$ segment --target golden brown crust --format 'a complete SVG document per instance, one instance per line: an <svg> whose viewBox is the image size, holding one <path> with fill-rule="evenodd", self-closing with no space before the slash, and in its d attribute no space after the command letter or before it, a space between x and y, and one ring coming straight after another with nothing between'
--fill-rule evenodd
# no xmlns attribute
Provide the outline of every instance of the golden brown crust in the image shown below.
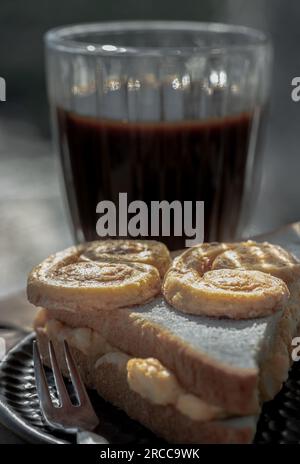
<svg viewBox="0 0 300 464"><path fill-rule="evenodd" d="M108 309L141 304L149 300L160 292L160 277L157 269L153 266L134 262L112 261L100 261L82 260L81 257L84 246L70 248L49 257L33 269L28 278L27 292L28 298L31 303L49 308L66 307L64 308L86 311Z"/></svg>
<svg viewBox="0 0 300 464"><path fill-rule="evenodd" d="M158 270L162 278L172 262L168 248L163 243L152 240L102 240L89 243L81 256L82 259L97 261L102 261L111 260L132 262L152 265L158 269Z"/></svg>
<svg viewBox="0 0 300 464"><path fill-rule="evenodd" d="M300 278L300 262L290 253L281 247L267 242L259 243L251 241L241 243L233 249L226 250L216 257L212 265L212 269L236 269L240 268L248 270L255 270L267 273L279 278L288 283Z"/></svg>
<svg viewBox="0 0 300 464"><path fill-rule="evenodd" d="M206 243L193 247L176 258L165 276L162 289L166 300L177 309L188 313L205 315L209 317L226 317L236 319L247 319L269 315L281 309L289 296L289 291L283 280L287 280L293 271L297 273L300 263L289 253L277 246L266 243L245 242L229 244Z"/></svg>
<svg viewBox="0 0 300 464"><path fill-rule="evenodd" d="M132 418L138 421L171 443L251 443L255 430L253 424L238 426L225 421L216 421L201 423L190 419L171 406L163 406L151 404L129 388L127 382L126 373L118 369L116 365L103 363L93 375L93 382L91 376L92 368L88 357L73 347L70 347L74 358L86 385L90 387L95 386L98 392L104 399L121 408ZM48 354L48 339L43 331L38 331L37 336L44 363L49 366L50 362ZM57 355L59 364L62 368L64 375L68 376L63 353L63 347L61 342L54 340L54 345Z"/></svg>
<svg viewBox="0 0 300 464"><path fill-rule="evenodd" d="M72 327L89 327L97 331L110 343L120 350L133 356L142 358L153 357L159 359L165 367L173 371L181 385L190 392L228 411L240 414L252 414L257 412L259 408L257 392L258 378L258 369L242 369L232 368L219 363L208 355L193 348L158 325L147 322L131 309L117 309L110 311L101 311L101 317L91 312L88 317L80 311L74 312L63 310L55 310L47 311L49 317L56 319Z"/></svg>
<svg viewBox="0 0 300 464"><path fill-rule="evenodd" d="M211 270L213 263L217 256L230 249L234 248L238 245L234 243L227 243L211 242L194 246L182 252L181 254L177 255L173 262L173 266L172 267L176 268L178 272L184 273L190 271L196 271L199 275L203 275L207 271Z"/></svg>
<svg viewBox="0 0 300 464"><path fill-rule="evenodd" d="M239 269L222 269L206 272L201 276L194 271L183 273L177 271L175 265L167 274L163 286L163 292L166 299L175 308L187 313L217 317L226 317L234 319L249 319L268 315L280 310L287 300L289 294L287 286L282 280L262 272Z"/></svg>

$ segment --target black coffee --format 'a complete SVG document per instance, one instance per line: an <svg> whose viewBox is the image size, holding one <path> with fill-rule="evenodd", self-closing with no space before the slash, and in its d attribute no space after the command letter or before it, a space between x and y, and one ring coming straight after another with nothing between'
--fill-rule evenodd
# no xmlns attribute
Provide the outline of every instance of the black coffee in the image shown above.
<svg viewBox="0 0 300 464"><path fill-rule="evenodd" d="M97 239L96 223L99 216L96 212L96 204L102 200L112 200L117 206L119 192L128 192L128 202L135 200L142 200L148 203L154 200L205 201L205 241L233 240L235 236L239 219L245 184L246 170L253 117L252 113L245 113L235 116L206 121L147 123L116 122L83 116L61 109L57 109L60 152L73 222L82 230L85 240ZM163 240L171 249L184 248L185 237L170 237L152 237Z"/></svg>

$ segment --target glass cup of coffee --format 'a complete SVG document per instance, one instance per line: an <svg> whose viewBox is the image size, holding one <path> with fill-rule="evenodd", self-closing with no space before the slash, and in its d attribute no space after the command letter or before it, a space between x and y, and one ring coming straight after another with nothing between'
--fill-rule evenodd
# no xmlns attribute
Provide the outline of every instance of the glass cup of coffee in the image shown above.
<svg viewBox="0 0 300 464"><path fill-rule="evenodd" d="M148 205L154 202L204 202L204 241L229 241L241 236L249 219L258 186L266 110L268 100L272 54L270 42L263 33L245 27L208 23L148 22L123 22L76 25L51 30L46 35L48 89L56 147L59 154L70 218L76 241L80 242L97 239L96 223L99 216L96 210L97 204L105 200L113 202L118 210L120 193L126 193L129 203L140 199ZM144 233L143 238L161 239L173 250L185 247L185 236L165 235L154 237Z"/></svg>

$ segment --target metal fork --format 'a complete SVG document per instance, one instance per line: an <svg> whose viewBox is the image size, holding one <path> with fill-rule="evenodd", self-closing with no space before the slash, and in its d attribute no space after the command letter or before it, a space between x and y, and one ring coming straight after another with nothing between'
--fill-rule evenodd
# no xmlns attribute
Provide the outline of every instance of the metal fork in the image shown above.
<svg viewBox="0 0 300 464"><path fill-rule="evenodd" d="M52 401L46 376L37 342L33 341L33 348L34 369L37 389L41 410L47 424L52 428L63 430L64 432L76 434L77 438L77 443L108 443L105 439L90 432L95 429L99 422L99 420L93 408L88 395L66 341L64 341L64 350L66 363L68 368L72 384L79 404L77 405L72 404L71 400L58 364L52 341L49 341L48 347L50 356L50 360L59 401L59 405L55 406Z"/></svg>

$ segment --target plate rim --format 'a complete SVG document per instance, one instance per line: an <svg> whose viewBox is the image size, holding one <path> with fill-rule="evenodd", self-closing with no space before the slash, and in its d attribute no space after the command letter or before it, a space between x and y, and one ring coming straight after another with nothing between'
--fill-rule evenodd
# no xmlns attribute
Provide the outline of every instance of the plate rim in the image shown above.
<svg viewBox="0 0 300 464"><path fill-rule="evenodd" d="M11 407L7 404L0 391L0 423L21 438L30 443L41 444L70 444L70 442L56 437L50 433L42 432L35 427L28 424L26 420ZM31 332L24 337L8 351L0 363L0 377L4 375L3 368L10 360L12 356L27 344L34 341L35 337L35 332Z"/></svg>

